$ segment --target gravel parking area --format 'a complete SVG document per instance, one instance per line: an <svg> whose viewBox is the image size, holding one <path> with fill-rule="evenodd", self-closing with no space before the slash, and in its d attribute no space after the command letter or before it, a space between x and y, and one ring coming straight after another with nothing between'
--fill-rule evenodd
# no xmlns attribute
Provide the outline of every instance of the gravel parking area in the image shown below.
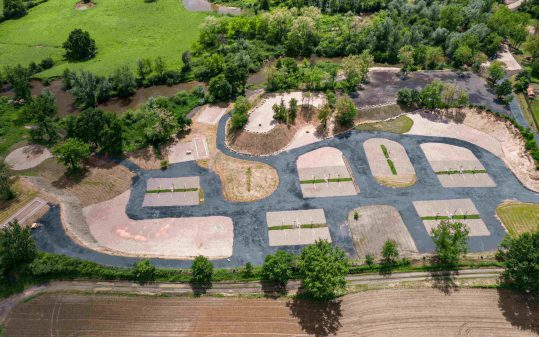
<svg viewBox="0 0 539 337"><path fill-rule="evenodd" d="M200 177L196 176L192 176L190 177L186 177L164 178L150 178L147 180L146 189L147 191L158 190L187 189L196 188L200 188Z"/></svg>
<svg viewBox="0 0 539 337"><path fill-rule="evenodd" d="M441 217L458 216L469 215L467 216L479 215L479 212L473 203L470 199L454 199L452 200L440 200L414 201L413 204L418 214L421 218L438 216ZM482 219L459 219L461 218L453 220L466 224L470 231L469 236L485 236L490 235L490 232ZM437 227L443 219L432 219L422 219L424 225L428 233L430 234L433 228Z"/></svg>
<svg viewBox="0 0 539 337"><path fill-rule="evenodd" d="M168 154L168 158L169 164L179 163L187 161L209 159L209 152L207 142L205 136L203 136L193 138L191 141L185 142L177 142L170 146L167 150Z"/></svg>
<svg viewBox="0 0 539 337"><path fill-rule="evenodd" d="M418 252L414 241L402 219L397 209L388 205L373 205L359 207L349 212L347 220L358 257L364 258L367 253L377 257L381 256L381 249L386 240L395 240L398 244L398 248L401 255L410 257L416 255ZM357 221L353 216L357 212L358 216Z"/></svg>
<svg viewBox="0 0 539 337"><path fill-rule="evenodd" d="M194 120L199 123L209 124L212 125L216 125L224 114L228 111L228 105L206 105L201 107L198 112Z"/></svg>
<svg viewBox="0 0 539 337"><path fill-rule="evenodd" d="M383 185L394 187L407 187L416 183L416 176L414 168L403 146L397 142L381 138L371 138L363 143L363 147L365 151L371 172L376 180ZM391 164L394 168L394 172L392 171ZM386 153L383 152L385 148Z"/></svg>
<svg viewBox="0 0 539 337"><path fill-rule="evenodd" d="M268 212L266 218L268 228L269 246L291 246L312 244L319 240L326 240L331 242L331 236L328 228L326 224L326 220L323 209L311 209L307 210L298 210L290 211ZM317 226L326 225L324 227L310 228L301 228L306 225L308 226L317 225ZM290 226L294 228L282 228Z"/></svg>
<svg viewBox="0 0 539 337"><path fill-rule="evenodd" d="M495 183L491 178L488 173L479 171L485 171L484 167L474 154L468 149L448 144L438 143L422 143L421 148L443 187L449 188L458 187L496 187Z"/></svg>
<svg viewBox="0 0 539 337"><path fill-rule="evenodd" d="M168 218L137 220L130 219L125 212L131 191L127 191L111 200L83 208L83 212L91 233L99 243L112 254L121 254L125 256L172 258L192 259L198 255L203 255L211 259L223 258L231 256L234 236L232 218L222 216Z"/></svg>

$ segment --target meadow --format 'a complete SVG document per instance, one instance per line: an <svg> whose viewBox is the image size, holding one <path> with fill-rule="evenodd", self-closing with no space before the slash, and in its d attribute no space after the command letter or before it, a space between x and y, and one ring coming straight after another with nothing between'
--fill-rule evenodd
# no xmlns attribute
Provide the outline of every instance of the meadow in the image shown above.
<svg viewBox="0 0 539 337"><path fill-rule="evenodd" d="M152 3L147 3L142 0L95 0L95 7L80 11L74 7L78 0L51 0L31 9L26 17L15 20L10 20L0 23L0 65L27 65L33 61L38 62L49 56L56 62L54 67L38 74L37 77L46 78L60 75L65 68L89 70L97 74L107 75L113 72L115 68L127 64L134 68L138 58L155 58L159 56L164 58L168 67L179 67L181 63L181 52L191 48L198 37L199 27L208 13L187 12L180 0L162 0ZM64 59L64 50L61 46L75 27L88 31L97 44L98 52L96 57L85 62L69 63Z"/></svg>

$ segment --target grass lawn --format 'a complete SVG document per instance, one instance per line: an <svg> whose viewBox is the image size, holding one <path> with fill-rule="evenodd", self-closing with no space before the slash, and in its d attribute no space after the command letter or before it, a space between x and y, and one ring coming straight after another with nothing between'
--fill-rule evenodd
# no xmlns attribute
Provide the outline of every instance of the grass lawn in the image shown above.
<svg viewBox="0 0 539 337"><path fill-rule="evenodd" d="M76 69L82 68L104 75L110 74L117 67L127 64L134 68L137 59L143 57L149 58L164 57L169 67L179 67L181 63L181 53L191 47L198 37L199 26L208 14L189 12L183 7L180 0L162 0L152 3L147 3L142 0L96 0L96 7L81 11L74 8L78 0L51 0L31 9L26 17L16 20L9 20L0 24L0 64L5 65L23 64L27 65L32 61L40 62L43 58L50 56L58 63L51 69L37 75L39 77L48 77L60 75L65 68ZM74 28L81 28L89 32L92 38L96 40L98 52L94 59L81 63L69 63L63 59L64 50L60 47Z"/></svg>
<svg viewBox="0 0 539 337"><path fill-rule="evenodd" d="M405 133L409 131L413 125L413 120L406 116L403 115L389 121L385 121L370 123L364 123L357 126L356 129L360 131L383 131L396 133L401 134Z"/></svg>
<svg viewBox="0 0 539 337"><path fill-rule="evenodd" d="M505 202L498 206L496 210L497 215L507 229L510 235L514 237L520 235L525 232L530 232L535 230L539 230L539 204L515 202Z"/></svg>
<svg viewBox="0 0 539 337"><path fill-rule="evenodd" d="M24 128L24 124L21 120L21 109L16 109L12 106L6 103L5 100L0 99L0 158L7 156L11 147L16 144L26 139L28 135L28 130Z"/></svg>

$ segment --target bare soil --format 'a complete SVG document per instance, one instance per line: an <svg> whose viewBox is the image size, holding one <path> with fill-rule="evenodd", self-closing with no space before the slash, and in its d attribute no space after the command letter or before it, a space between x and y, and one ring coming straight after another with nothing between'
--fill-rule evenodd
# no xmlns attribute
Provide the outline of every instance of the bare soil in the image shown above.
<svg viewBox="0 0 539 337"><path fill-rule="evenodd" d="M438 336L489 336L493 337L534 336L539 332L539 302L528 295L505 290L483 289L462 289L448 294L439 289L421 289L380 290L355 293L334 301L324 302L314 302L298 299L261 299L205 297L201 298L92 295L69 293L46 294L17 305L10 314L5 325L5 337L26 336L114 336L118 337L181 336L293 336L411 336L415 337Z"/></svg>
<svg viewBox="0 0 539 337"><path fill-rule="evenodd" d="M213 168L220 177L223 184L223 192L225 199L230 201L247 202L259 200L267 197L273 193L277 188L279 183L279 177L276 170L272 167L266 164L238 159L227 156L220 152L215 155Z"/></svg>
<svg viewBox="0 0 539 337"><path fill-rule="evenodd" d="M95 3L91 2L92 1L85 3L84 1L80 1L75 4L75 9L80 10L86 10L95 6Z"/></svg>
<svg viewBox="0 0 539 337"><path fill-rule="evenodd" d="M11 152L5 159L6 164L13 170L19 171L29 169L37 166L47 159L52 157L51 152L45 147L41 145L33 144L31 145L27 145L17 149Z"/></svg>
<svg viewBox="0 0 539 337"><path fill-rule="evenodd" d="M308 108L303 107L297 117L293 125L286 125L281 123L277 124L270 131L263 133L259 133L242 130L229 134L227 139L229 147L233 150L242 153L254 155L267 155L276 153L285 149L294 139L297 133L304 130L305 126L309 125L315 127L315 137L320 138L324 132L321 127L317 118L318 110L312 107Z"/></svg>

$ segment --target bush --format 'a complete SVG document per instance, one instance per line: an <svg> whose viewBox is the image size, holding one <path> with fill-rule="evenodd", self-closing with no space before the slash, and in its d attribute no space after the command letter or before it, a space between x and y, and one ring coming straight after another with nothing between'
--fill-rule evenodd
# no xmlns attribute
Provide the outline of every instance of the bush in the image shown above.
<svg viewBox="0 0 539 337"><path fill-rule="evenodd" d="M192 274L191 281L197 283L201 284L205 284L210 283L212 278L213 272L213 264L205 257L199 254L194 260L191 268Z"/></svg>
<svg viewBox="0 0 539 337"><path fill-rule="evenodd" d="M289 279L293 276L293 272L292 268L294 263L294 256L284 251L279 250L274 255L270 254L266 256L262 268L261 275L263 280L273 283L281 287L285 287Z"/></svg>
<svg viewBox="0 0 539 337"><path fill-rule="evenodd" d="M525 233L516 238L507 237L502 243L499 254L502 258L506 269L504 273L505 278L517 288L522 290L529 291L539 294L539 231L532 233Z"/></svg>
<svg viewBox="0 0 539 337"><path fill-rule="evenodd" d="M382 248L381 254L383 258L383 263L386 265L391 265L395 264L399 255L397 242L394 240L386 240Z"/></svg>
<svg viewBox="0 0 539 337"><path fill-rule="evenodd" d="M27 14L27 10L25 5L23 1L21 0L4 0L4 2L3 15L5 19L16 19L24 16Z"/></svg>
<svg viewBox="0 0 539 337"><path fill-rule="evenodd" d="M90 36L89 33L80 29L75 29L69 34L68 39L64 42L63 47L66 51L66 58L71 61L82 61L87 60L93 58L96 54L97 50L95 42Z"/></svg>
<svg viewBox="0 0 539 337"><path fill-rule="evenodd" d="M24 267L35 259L37 252L34 241L32 240L30 230L29 228L20 226L16 220L15 220L0 230L0 269L1 275L6 275L13 270Z"/></svg>
<svg viewBox="0 0 539 337"><path fill-rule="evenodd" d="M155 279L156 271L156 267L151 264L149 260L145 259L135 263L132 270L133 278L141 283L152 281Z"/></svg>

